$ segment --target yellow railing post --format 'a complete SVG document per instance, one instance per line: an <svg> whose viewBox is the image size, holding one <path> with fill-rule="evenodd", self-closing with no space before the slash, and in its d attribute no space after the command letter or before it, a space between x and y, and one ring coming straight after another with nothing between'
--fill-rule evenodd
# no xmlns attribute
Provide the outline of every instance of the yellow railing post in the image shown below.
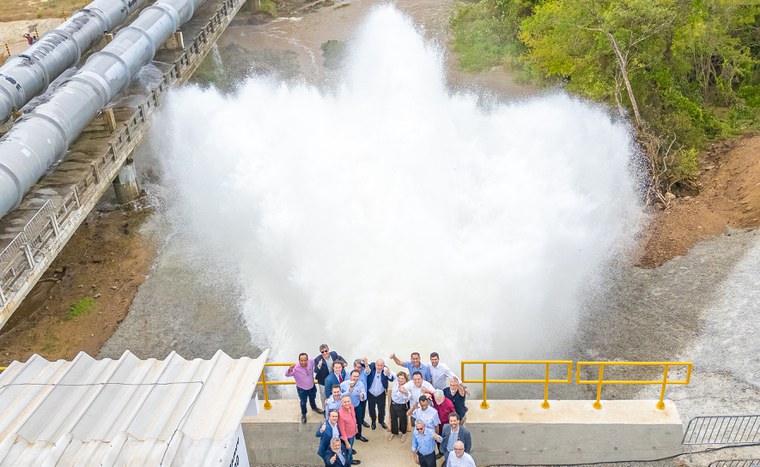
<svg viewBox="0 0 760 467"><path fill-rule="evenodd" d="M480 406L484 410L489 408L489 404L487 402L487 391L486 387L487 383L487 371L486 369L487 365L484 361L483 366L483 371L482 375L483 381L483 401Z"/></svg>
<svg viewBox="0 0 760 467"><path fill-rule="evenodd" d="M550 405L548 402L549 379L550 368L550 364L547 362L545 365L545 372L544 395L544 400L540 407L545 409L549 409Z"/></svg>
<svg viewBox="0 0 760 467"><path fill-rule="evenodd" d="M669 370L669 365L665 363L664 368L663 380L660 397L656 407L661 410L664 410L665 406L664 401L664 396L667 385L668 376Z"/></svg>
<svg viewBox="0 0 760 467"><path fill-rule="evenodd" d="M261 382L263 390L264 399L265 399L264 405L264 409L266 410L270 410L271 408L271 404L269 400L268 395L266 379L265 373L266 369L266 367L262 370L261 377Z"/></svg>
<svg viewBox="0 0 760 467"><path fill-rule="evenodd" d="M600 401L602 388L603 384L604 364L601 364L599 368L599 373L597 393L596 401L593 405L594 408L598 410L602 408Z"/></svg>

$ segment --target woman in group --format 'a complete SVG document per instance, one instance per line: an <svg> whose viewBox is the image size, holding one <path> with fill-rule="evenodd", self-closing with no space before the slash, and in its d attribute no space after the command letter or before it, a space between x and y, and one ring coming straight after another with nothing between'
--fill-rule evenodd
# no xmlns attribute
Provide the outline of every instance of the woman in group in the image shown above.
<svg viewBox="0 0 760 467"><path fill-rule="evenodd" d="M392 389L391 394L390 419L391 425L391 432L388 436L388 441L391 441L395 435L401 434L401 443L405 441L408 429L408 420L407 413L409 406L410 393L404 386L408 381L408 375L403 371L396 374L397 380Z"/></svg>

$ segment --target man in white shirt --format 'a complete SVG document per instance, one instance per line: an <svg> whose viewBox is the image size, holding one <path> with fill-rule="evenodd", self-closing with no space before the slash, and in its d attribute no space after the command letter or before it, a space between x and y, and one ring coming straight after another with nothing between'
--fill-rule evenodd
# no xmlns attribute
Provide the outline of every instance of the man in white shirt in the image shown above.
<svg viewBox="0 0 760 467"><path fill-rule="evenodd" d="M427 428L436 433L437 428L441 423L437 410L430 405L430 400L424 395L419 398L418 402L406 413L412 416L412 422L416 427L416 423L423 422Z"/></svg>
<svg viewBox="0 0 760 467"><path fill-rule="evenodd" d="M422 372L416 371L412 375L412 379L404 385L409 392L410 398L410 403L413 404L419 400L420 396L428 394L432 396L435 389L429 382L423 380Z"/></svg>
<svg viewBox="0 0 760 467"><path fill-rule="evenodd" d="M444 363L440 362L440 358L438 352L432 352L430 355L430 363L429 368L431 375L432 384L434 388L442 390L449 386L448 378L453 378L458 379L454 372Z"/></svg>
<svg viewBox="0 0 760 467"><path fill-rule="evenodd" d="M448 460L446 464L447 467L477 467L473 459L470 454L466 453L464 449L464 445L461 441L457 441L454 446L454 453L448 457Z"/></svg>

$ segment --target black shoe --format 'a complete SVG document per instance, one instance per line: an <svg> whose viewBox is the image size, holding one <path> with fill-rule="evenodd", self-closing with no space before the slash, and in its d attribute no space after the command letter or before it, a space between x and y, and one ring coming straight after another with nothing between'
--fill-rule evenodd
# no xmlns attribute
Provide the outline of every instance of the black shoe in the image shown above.
<svg viewBox="0 0 760 467"><path fill-rule="evenodd" d="M360 441L364 442L368 442L368 439L365 437L361 436L357 436L356 440L357 438Z"/></svg>
<svg viewBox="0 0 760 467"><path fill-rule="evenodd" d="M377 422L373 421L371 423L371 429L374 430L376 429L376 423Z"/></svg>
<svg viewBox="0 0 760 467"><path fill-rule="evenodd" d="M315 407L311 410L321 415L324 415L325 411L319 408Z"/></svg>
<svg viewBox="0 0 760 467"><path fill-rule="evenodd" d="M351 450L351 454L354 455L358 454L357 453L356 450L352 448Z"/></svg>
<svg viewBox="0 0 760 467"><path fill-rule="evenodd" d="M365 421L362 421L362 425L366 428L369 428L370 426L370 424Z"/></svg>
<svg viewBox="0 0 760 467"><path fill-rule="evenodd" d="M382 422L381 420L380 425L382 428L387 430L387 425L383 420Z"/></svg>
<svg viewBox="0 0 760 467"><path fill-rule="evenodd" d="M307 422L307 418L305 414L302 414L301 417L301 423L305 424Z"/></svg>
<svg viewBox="0 0 760 467"><path fill-rule="evenodd" d="M440 452L436 455L436 459L440 459L440 458L444 457L444 454Z"/></svg>
<svg viewBox="0 0 760 467"><path fill-rule="evenodd" d="M353 465L357 465L361 464L361 460L352 459L351 464Z"/></svg>

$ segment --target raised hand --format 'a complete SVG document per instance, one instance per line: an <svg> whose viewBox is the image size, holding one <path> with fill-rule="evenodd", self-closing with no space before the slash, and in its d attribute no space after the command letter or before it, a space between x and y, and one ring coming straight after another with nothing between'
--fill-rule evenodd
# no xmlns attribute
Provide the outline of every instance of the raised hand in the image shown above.
<svg viewBox="0 0 760 467"><path fill-rule="evenodd" d="M323 422L323 423L320 429L320 433L323 433L325 431L326 427L326 422Z"/></svg>

